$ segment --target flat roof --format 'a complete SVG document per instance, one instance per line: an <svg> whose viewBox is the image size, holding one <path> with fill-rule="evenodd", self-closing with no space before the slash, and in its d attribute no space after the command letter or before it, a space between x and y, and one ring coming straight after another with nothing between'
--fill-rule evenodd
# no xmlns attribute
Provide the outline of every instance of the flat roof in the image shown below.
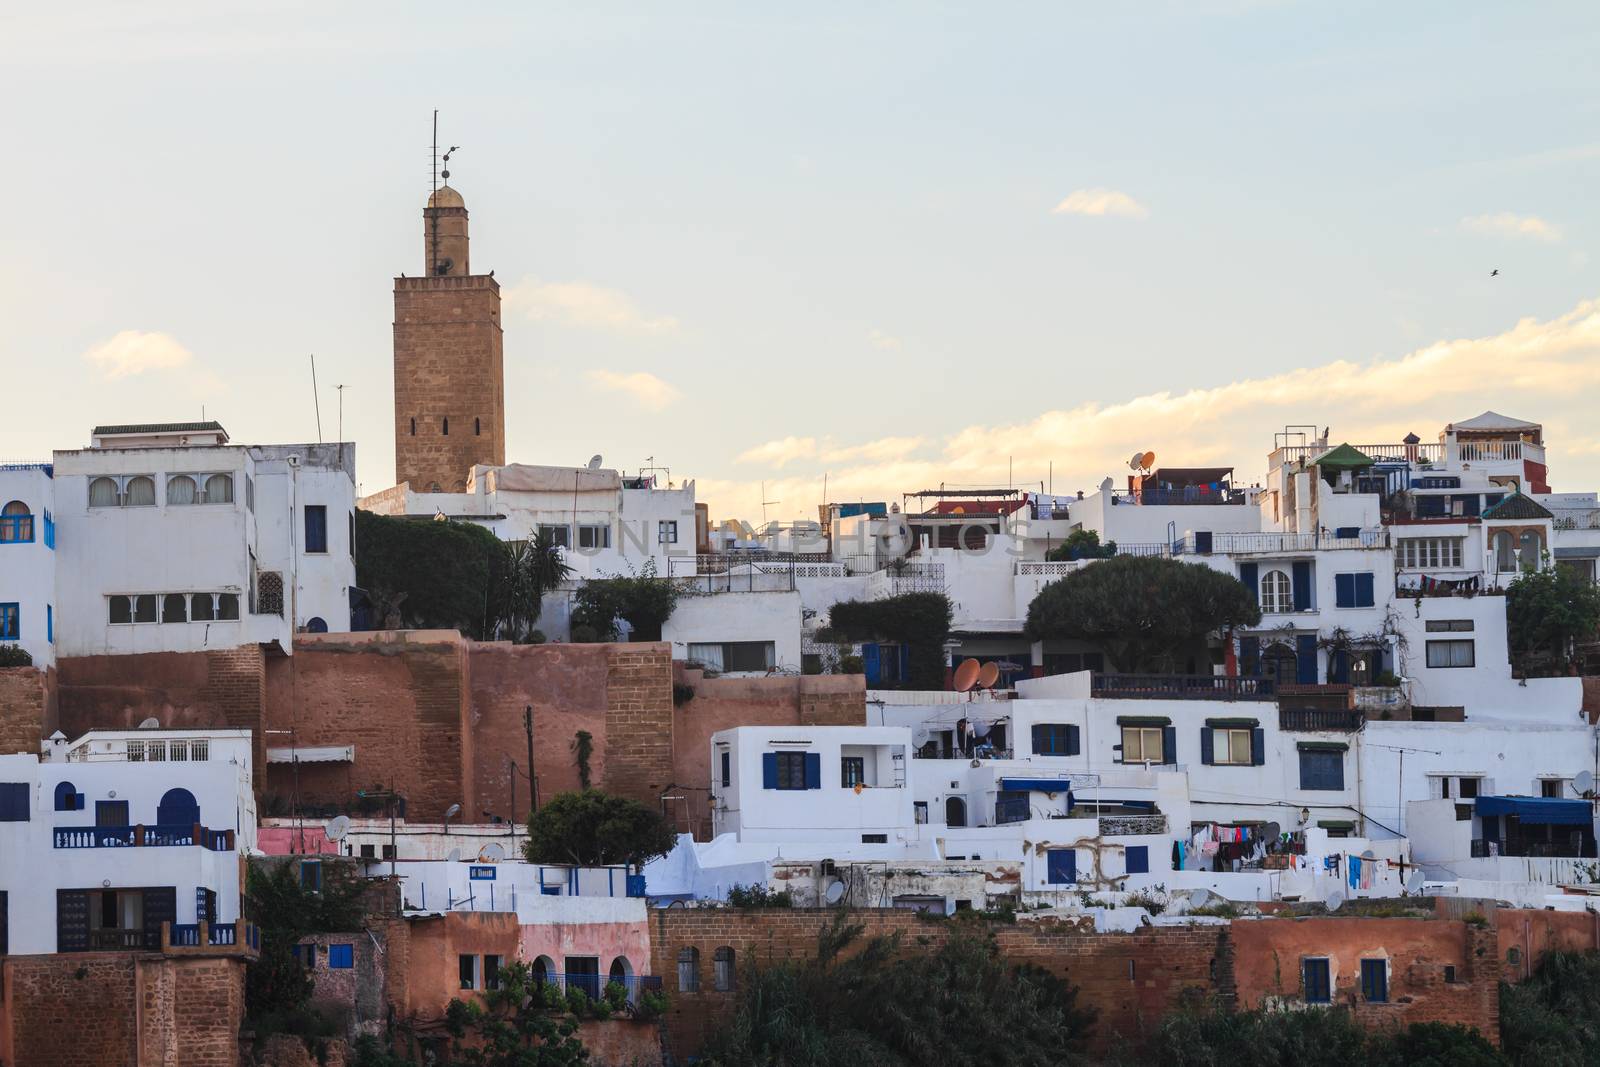
<svg viewBox="0 0 1600 1067"><path fill-rule="evenodd" d="M95 426L91 432L95 435L124 435L157 433L214 431L226 433L220 423L215 421L197 422L152 423L136 424L123 424Z"/></svg>

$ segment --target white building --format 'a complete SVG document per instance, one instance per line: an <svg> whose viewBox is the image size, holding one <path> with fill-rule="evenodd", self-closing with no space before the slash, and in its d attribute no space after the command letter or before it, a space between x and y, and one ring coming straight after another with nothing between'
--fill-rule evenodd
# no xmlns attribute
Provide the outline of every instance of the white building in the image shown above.
<svg viewBox="0 0 1600 1067"><path fill-rule="evenodd" d="M291 652L294 631L347 631L350 626L350 590L354 583L354 445L232 446L220 424L209 422L96 427L91 448L54 453L57 550L55 627L58 656L199 650L262 643Z"/></svg>
<svg viewBox="0 0 1600 1067"><path fill-rule="evenodd" d="M30 654L34 666L47 670L55 661L56 561L55 487L52 466L47 463L0 464L0 646L16 646Z"/></svg>
<svg viewBox="0 0 1600 1067"><path fill-rule="evenodd" d="M91 732L70 743L59 735L43 743L44 754L0 754L0 953L39 954L76 951L159 949L165 924L168 945L202 944L199 923L206 923L210 944L239 944L242 856L255 846L256 818L251 780L251 738L248 730L151 730Z"/></svg>

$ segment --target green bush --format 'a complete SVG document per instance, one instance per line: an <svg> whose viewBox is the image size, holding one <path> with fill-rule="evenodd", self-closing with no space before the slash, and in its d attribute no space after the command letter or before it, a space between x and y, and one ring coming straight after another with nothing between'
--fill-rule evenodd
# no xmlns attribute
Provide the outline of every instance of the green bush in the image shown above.
<svg viewBox="0 0 1600 1067"><path fill-rule="evenodd" d="M1600 957L1592 953L1550 953L1529 980L1517 985L1500 985L1500 1015L1503 1050L1514 1064L1542 1067L1564 1067L1600 1063Z"/></svg>
<svg viewBox="0 0 1600 1067"><path fill-rule="evenodd" d="M747 887L737 884L730 886L727 895L727 902L730 906L738 908L793 908L792 890L786 888L780 891L773 891L766 884L754 883Z"/></svg>
<svg viewBox="0 0 1600 1067"><path fill-rule="evenodd" d="M15 667L27 667L33 664L31 653L17 645L0 645L0 668Z"/></svg>
<svg viewBox="0 0 1600 1067"><path fill-rule="evenodd" d="M939 690L945 688L944 642L950 633L951 607L949 599L942 593L908 593L876 601L845 601L834 604L829 613L829 630L834 638L851 643L868 642L893 642L908 647L908 676L902 688L917 690ZM842 673L860 673L846 668L843 660L857 657L841 658Z"/></svg>

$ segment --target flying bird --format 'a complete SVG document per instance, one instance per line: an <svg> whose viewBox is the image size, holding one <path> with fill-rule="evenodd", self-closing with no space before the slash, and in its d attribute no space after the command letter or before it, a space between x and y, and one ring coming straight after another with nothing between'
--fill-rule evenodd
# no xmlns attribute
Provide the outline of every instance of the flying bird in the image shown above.
<svg viewBox="0 0 1600 1067"><path fill-rule="evenodd" d="M1500 273L1498 269L1492 269L1489 277L1495 277Z"/></svg>

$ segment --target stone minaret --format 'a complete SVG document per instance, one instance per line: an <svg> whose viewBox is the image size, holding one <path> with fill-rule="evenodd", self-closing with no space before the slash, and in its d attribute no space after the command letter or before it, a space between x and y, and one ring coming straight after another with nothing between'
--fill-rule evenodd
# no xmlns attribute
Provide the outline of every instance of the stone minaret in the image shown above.
<svg viewBox="0 0 1600 1067"><path fill-rule="evenodd" d="M396 482L409 483L413 491L463 492L471 466L504 464L504 397L502 335L499 284L490 276L469 273L468 213L461 195L447 184L433 193L424 212L425 276L395 278L394 373Z"/></svg>

